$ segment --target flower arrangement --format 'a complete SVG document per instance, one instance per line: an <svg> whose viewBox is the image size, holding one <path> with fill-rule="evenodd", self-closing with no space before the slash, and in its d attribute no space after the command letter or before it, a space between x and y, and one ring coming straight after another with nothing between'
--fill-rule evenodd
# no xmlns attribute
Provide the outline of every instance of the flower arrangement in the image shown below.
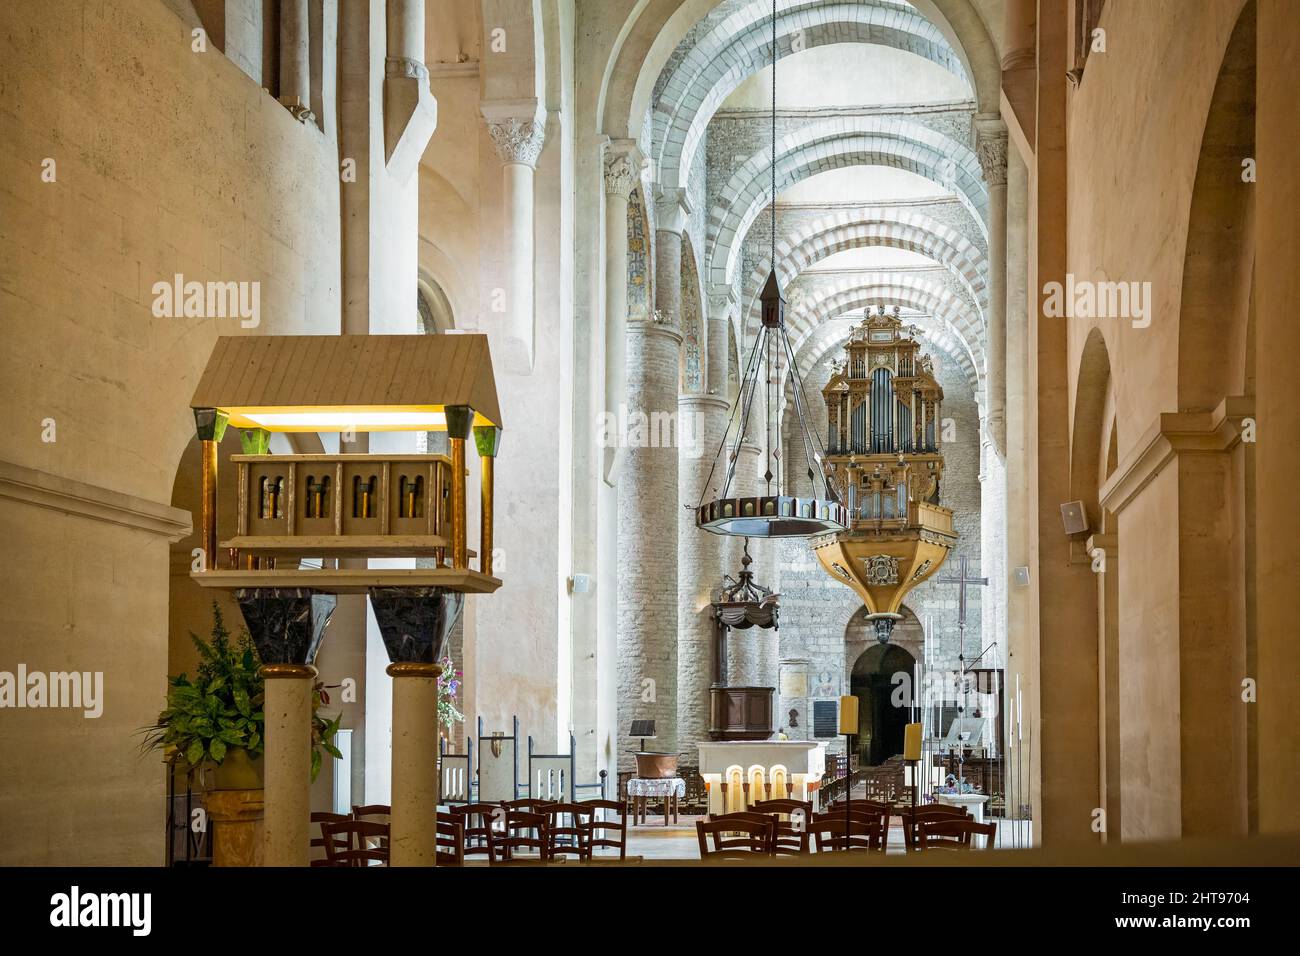
<svg viewBox="0 0 1300 956"><path fill-rule="evenodd" d="M463 679L463 672L456 667L451 657L447 655L440 659L438 663L443 670L437 680L438 698L438 718L439 724L449 729L457 722L464 722L464 715L456 708L456 698Z"/></svg>

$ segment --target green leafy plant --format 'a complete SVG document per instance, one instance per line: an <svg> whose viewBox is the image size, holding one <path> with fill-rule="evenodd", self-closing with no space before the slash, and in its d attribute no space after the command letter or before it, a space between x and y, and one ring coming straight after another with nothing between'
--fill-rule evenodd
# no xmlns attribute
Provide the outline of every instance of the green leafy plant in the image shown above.
<svg viewBox="0 0 1300 956"><path fill-rule="evenodd" d="M233 749L243 749L250 758L260 757L264 750L264 681L258 671L260 662L250 635L245 631L234 641L226 627L219 606L213 602L214 621L209 642L190 632L190 637L201 658L193 679L185 673L169 678L166 709L161 712L156 723L144 729L144 751L163 751L170 761L182 760L192 768L207 762L221 765ZM328 701L319 682L313 690L312 747L312 780L316 778L322 763L322 752L341 757L333 742L342 715L328 721L317 712L323 701Z"/></svg>
<svg viewBox="0 0 1300 956"><path fill-rule="evenodd" d="M456 700L463 678L463 672L457 669L451 657L447 655L438 661L443 671L437 680L438 700L438 713L439 723L449 729L457 722L464 722L464 715L456 708Z"/></svg>

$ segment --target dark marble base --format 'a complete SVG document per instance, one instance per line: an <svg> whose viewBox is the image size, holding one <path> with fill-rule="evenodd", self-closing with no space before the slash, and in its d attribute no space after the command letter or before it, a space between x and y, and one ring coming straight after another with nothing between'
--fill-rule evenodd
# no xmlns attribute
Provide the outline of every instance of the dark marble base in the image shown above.
<svg viewBox="0 0 1300 956"><path fill-rule="evenodd" d="M435 663L443 656L450 633L462 611L465 594L440 588L370 588L369 596L386 649L392 663Z"/></svg>
<svg viewBox="0 0 1300 956"><path fill-rule="evenodd" d="M235 596L263 664L314 664L324 631L336 607L337 595L318 593L309 589L258 588L235 591Z"/></svg>

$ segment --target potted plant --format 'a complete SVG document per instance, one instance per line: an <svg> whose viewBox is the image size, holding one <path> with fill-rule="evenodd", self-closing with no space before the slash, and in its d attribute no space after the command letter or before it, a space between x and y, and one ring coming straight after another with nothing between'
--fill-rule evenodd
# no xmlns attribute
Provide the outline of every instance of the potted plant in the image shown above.
<svg viewBox="0 0 1300 956"><path fill-rule="evenodd" d="M154 725L144 729L144 751L162 750L168 761L186 771L210 765L216 769L216 789L261 789L261 758L264 748L264 681L258 671L260 663L250 635L244 630L237 640L232 640L218 605L213 602L214 620L210 640L205 641L191 632L190 637L201 658L193 679L185 673L169 678L167 705ZM313 696L311 776L316 779L325 753L341 756L333 742L342 715L328 721L319 714L323 688L317 683Z"/></svg>
<svg viewBox="0 0 1300 956"><path fill-rule="evenodd" d="M448 655L438 660L442 671L437 680L438 700L438 720L440 727L447 729L444 736L449 735L455 723L464 721L464 714L456 708L456 698L463 679L463 672L457 669L452 658Z"/></svg>

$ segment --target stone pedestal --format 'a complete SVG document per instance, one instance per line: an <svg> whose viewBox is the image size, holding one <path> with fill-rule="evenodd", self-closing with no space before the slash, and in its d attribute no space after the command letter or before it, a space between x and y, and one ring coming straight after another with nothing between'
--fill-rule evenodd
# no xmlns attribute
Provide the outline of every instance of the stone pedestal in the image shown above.
<svg viewBox="0 0 1300 956"><path fill-rule="evenodd" d="M222 790L209 792L205 800L209 825L212 833L213 867L245 867L262 866L264 857L263 848L264 789L251 790Z"/></svg>

